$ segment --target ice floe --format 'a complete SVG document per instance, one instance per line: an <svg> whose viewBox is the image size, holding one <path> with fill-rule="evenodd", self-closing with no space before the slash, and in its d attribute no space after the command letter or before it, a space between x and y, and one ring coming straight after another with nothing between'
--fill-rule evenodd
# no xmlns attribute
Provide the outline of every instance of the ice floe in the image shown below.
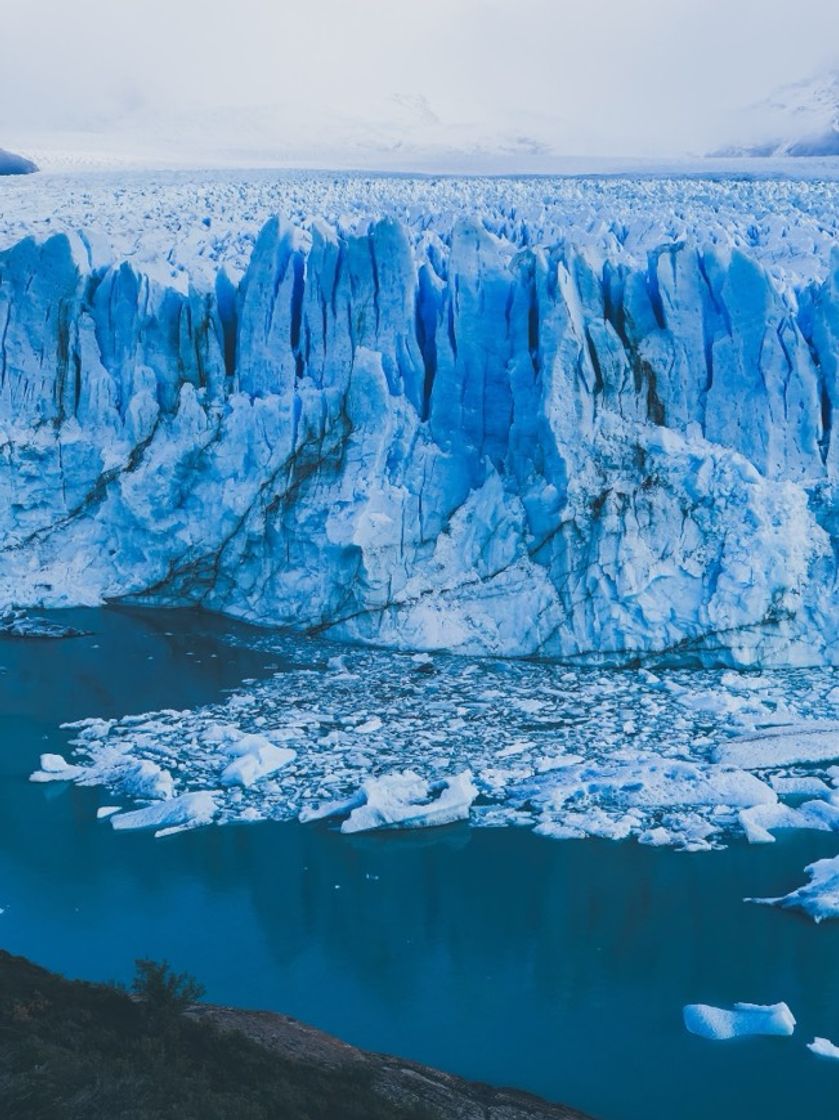
<svg viewBox="0 0 839 1120"><path fill-rule="evenodd" d="M812 1042L807 1044L807 1049L817 1056L828 1059L835 1060L839 1060L839 1047L826 1038L816 1036Z"/></svg>
<svg viewBox="0 0 839 1120"><path fill-rule="evenodd" d="M257 781L277 772L296 758L296 752L291 749L277 746L267 736L252 733L235 737L222 749L232 759L225 767L221 774L221 784L225 786L238 785L249 787Z"/></svg>
<svg viewBox="0 0 839 1120"><path fill-rule="evenodd" d="M784 896L776 898L754 898L749 901L791 909L799 909L810 915L816 922L839 917L839 856L817 861L804 868L810 882Z"/></svg>
<svg viewBox="0 0 839 1120"><path fill-rule="evenodd" d="M71 756L45 755L32 779L104 786L117 803L163 802L187 793L213 791L215 811L205 818L221 825L235 821L331 819L344 822L344 830L429 824L446 819L467 819L475 826L528 826L549 839L595 836L696 850L719 846L736 837L767 843L780 828L839 830L839 769L822 745L835 709L834 671L805 669L757 674L712 670L583 670L557 664L405 654L350 647L343 650L320 640L266 634L251 643L284 668L266 680L246 683L219 702L192 710L132 714L119 719L92 718L69 726ZM779 753L773 720L784 719L783 738L809 744L807 752ZM768 743L765 759L758 754L758 741Z"/></svg>
<svg viewBox="0 0 839 1120"><path fill-rule="evenodd" d="M363 803L354 808L341 826L341 832L352 833L384 828L412 828L444 825L468 819L471 806L478 793L469 770L436 783L430 783L409 770L403 773L368 779L362 784Z"/></svg>
<svg viewBox="0 0 839 1120"><path fill-rule="evenodd" d="M721 745L715 754L719 762L747 769L767 769L772 767L835 761L839 760L839 722L816 722L802 723L765 728L759 733L738 737Z"/></svg>
<svg viewBox="0 0 839 1120"><path fill-rule="evenodd" d="M731 1010L702 1004L686 1005L683 1010L684 1025L689 1032L704 1038L716 1040L729 1040L737 1037L762 1035L771 1036L791 1036L797 1022L785 1002L771 1005L760 1005L748 1003L736 1003Z"/></svg>
<svg viewBox="0 0 839 1120"><path fill-rule="evenodd" d="M25 611L17 609L4 610L0 616L0 636L17 638L56 639L85 636L88 632L64 625L41 617L29 615Z"/></svg>
<svg viewBox="0 0 839 1120"><path fill-rule="evenodd" d="M117 830L155 829L158 836L211 823L216 811L215 797L211 791L201 791L185 794L154 802L146 807L126 812L119 812L109 817L112 827Z"/></svg>
<svg viewBox="0 0 839 1120"><path fill-rule="evenodd" d="M30 781L39 783L57 781L71 781L81 778L84 774L84 768L79 766L69 764L62 755L50 753L40 755L40 769L30 774Z"/></svg>

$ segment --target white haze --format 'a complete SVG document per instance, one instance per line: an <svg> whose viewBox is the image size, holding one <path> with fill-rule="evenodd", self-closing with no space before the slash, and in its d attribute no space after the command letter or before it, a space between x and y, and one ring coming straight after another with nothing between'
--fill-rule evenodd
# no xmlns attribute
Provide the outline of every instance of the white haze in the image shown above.
<svg viewBox="0 0 839 1120"><path fill-rule="evenodd" d="M0 0L0 146L20 148L58 163L260 163L457 170L549 169L558 156L661 157L703 152L736 136L740 110L784 83L798 80L828 65L839 37L839 7L834 0L797 0L792 17L788 0L578 0L329 0L236 0Z"/></svg>

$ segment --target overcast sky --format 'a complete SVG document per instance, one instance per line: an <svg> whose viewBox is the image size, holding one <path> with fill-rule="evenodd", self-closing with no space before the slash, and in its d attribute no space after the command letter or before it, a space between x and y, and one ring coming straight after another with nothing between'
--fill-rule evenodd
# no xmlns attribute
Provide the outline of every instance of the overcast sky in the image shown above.
<svg viewBox="0 0 839 1120"><path fill-rule="evenodd" d="M382 114L395 113L392 126L416 125L426 137L440 124L454 137L516 135L552 142L569 154L595 152L625 154L704 149L726 136L734 112L783 85L834 63L839 46L839 2L833 0L577 0L183 0L0 0L0 144L31 134L113 128L120 119L157 120L224 107L283 106L283 126L293 131L292 116L309 131L340 117L377 126Z"/></svg>

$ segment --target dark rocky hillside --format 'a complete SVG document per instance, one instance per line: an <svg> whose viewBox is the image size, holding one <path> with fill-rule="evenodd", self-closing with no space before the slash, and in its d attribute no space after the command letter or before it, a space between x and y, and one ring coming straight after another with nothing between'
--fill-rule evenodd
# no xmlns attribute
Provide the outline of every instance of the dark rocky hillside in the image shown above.
<svg viewBox="0 0 839 1120"><path fill-rule="evenodd" d="M113 986L68 980L0 950L0 1112L6 1120L235 1120L520 1120L586 1120L581 1114L529 1095L470 1082L409 1062L359 1050L284 1016L194 1003L184 1012L163 983L144 1000Z"/></svg>

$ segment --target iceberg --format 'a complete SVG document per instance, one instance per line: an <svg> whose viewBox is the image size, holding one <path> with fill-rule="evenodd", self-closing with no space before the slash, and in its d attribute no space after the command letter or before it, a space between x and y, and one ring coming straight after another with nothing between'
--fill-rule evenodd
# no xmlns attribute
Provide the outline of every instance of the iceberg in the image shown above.
<svg viewBox="0 0 839 1120"><path fill-rule="evenodd" d="M51 753L45 753L40 756L40 769L32 773L29 780L38 783L57 781L73 781L83 776L84 768L77 765L69 764L62 755Z"/></svg>
<svg viewBox="0 0 839 1120"><path fill-rule="evenodd" d="M0 614L0 636L19 638L40 638L55 639L86 636L88 632L79 630L73 627L68 627L44 618L28 616L26 612L12 609Z"/></svg>
<svg viewBox="0 0 839 1120"><path fill-rule="evenodd" d="M819 860L804 868L810 882L784 896L776 898L755 898L746 900L762 904L773 905L788 909L799 909L806 913L818 923L826 919L834 919L839 917L839 856L833 858Z"/></svg>
<svg viewBox="0 0 839 1120"><path fill-rule="evenodd" d="M146 807L124 812L116 812L108 817L114 830L126 830L154 828L158 836L185 829L209 824L215 815L216 805L214 794L210 791L199 791L183 794L153 803Z"/></svg>
<svg viewBox="0 0 839 1120"><path fill-rule="evenodd" d="M276 773L296 758L296 753L293 749L278 747L265 736L256 734L248 734L240 737L226 747L225 752L231 759L222 772L220 781L223 786L238 785L249 787L255 782Z"/></svg>
<svg viewBox="0 0 839 1120"><path fill-rule="evenodd" d="M839 722L827 721L809 721L789 725L785 724L728 740L717 748L715 755L718 762L749 770L805 763L821 763L839 760Z"/></svg>
<svg viewBox="0 0 839 1120"><path fill-rule="evenodd" d="M466 771L436 783L429 783L413 771L367 779L362 787L365 802L352 810L341 826L341 831L346 834L387 828L415 828L445 825L468 819L471 806L478 793L470 772Z"/></svg>
<svg viewBox="0 0 839 1120"><path fill-rule="evenodd" d="M816 1036L812 1042L807 1044L807 1049L817 1056L832 1060L839 1060L839 1047L828 1039Z"/></svg>
<svg viewBox="0 0 839 1120"><path fill-rule="evenodd" d="M683 1010L684 1025L689 1032L704 1038L715 1040L729 1040L736 1037L762 1035L773 1036L791 1036L797 1023L788 1006L782 1002L772 1005L761 1005L746 1003L736 1003L731 1010L700 1004L686 1005Z"/></svg>

